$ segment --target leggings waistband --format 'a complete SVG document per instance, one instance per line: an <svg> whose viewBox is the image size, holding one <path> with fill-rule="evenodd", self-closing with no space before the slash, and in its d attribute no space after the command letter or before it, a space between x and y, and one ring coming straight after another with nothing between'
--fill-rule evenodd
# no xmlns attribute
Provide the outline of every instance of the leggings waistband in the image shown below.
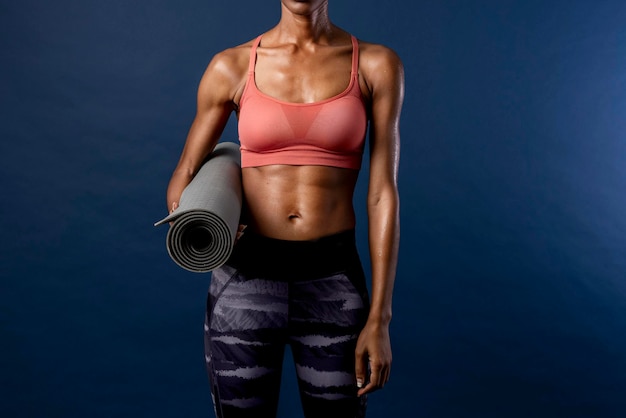
<svg viewBox="0 0 626 418"><path fill-rule="evenodd" d="M261 277L272 278L279 280L307 280L361 267L360 260L356 248L355 231L353 229L309 241L294 241L271 238L246 231L234 247L233 252L226 264L245 272Z"/></svg>

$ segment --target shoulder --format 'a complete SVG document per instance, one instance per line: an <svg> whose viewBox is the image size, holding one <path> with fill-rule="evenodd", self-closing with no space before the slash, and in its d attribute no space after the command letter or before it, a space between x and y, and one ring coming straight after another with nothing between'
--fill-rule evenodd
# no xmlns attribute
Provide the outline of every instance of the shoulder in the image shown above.
<svg viewBox="0 0 626 418"><path fill-rule="evenodd" d="M235 75L240 75L247 72L250 54L250 50L254 41L252 40L243 44L229 48L219 52L213 56L207 68L207 73L218 76L227 77Z"/></svg>
<svg viewBox="0 0 626 418"><path fill-rule="evenodd" d="M233 99L242 88L245 83L249 63L250 51L254 41L251 40L246 43L225 49L215 54L210 61L207 67L200 83L199 92L207 95L221 93L228 96Z"/></svg>
<svg viewBox="0 0 626 418"><path fill-rule="evenodd" d="M390 48L384 45L366 42L359 40L359 48L360 52L359 61L359 70L371 94L374 89L383 87L388 88L399 87L403 85L404 79L404 67L402 61L396 52Z"/></svg>
<svg viewBox="0 0 626 418"><path fill-rule="evenodd" d="M392 49L386 46L379 44L367 42L359 40L360 58L362 64L368 65L372 64L377 65L385 65L402 66L401 60L397 53Z"/></svg>

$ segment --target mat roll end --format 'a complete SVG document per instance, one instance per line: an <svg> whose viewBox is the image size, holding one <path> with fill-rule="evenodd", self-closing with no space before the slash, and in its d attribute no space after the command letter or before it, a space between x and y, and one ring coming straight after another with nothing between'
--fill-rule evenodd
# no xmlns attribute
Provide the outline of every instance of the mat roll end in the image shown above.
<svg viewBox="0 0 626 418"><path fill-rule="evenodd" d="M230 256L235 241L230 226L226 224L224 220L212 213L204 211L196 211L188 213L173 224L169 229L166 240L168 252L173 261L181 267L191 272L206 272L216 269L225 263Z"/></svg>
<svg viewBox="0 0 626 418"><path fill-rule="evenodd" d="M177 209L153 225L156 226L171 223L166 240L166 244L169 255L180 267L193 272L207 272L218 268L228 260L233 248L241 210L242 197L240 154L238 144L224 141L218 145L183 192Z"/></svg>

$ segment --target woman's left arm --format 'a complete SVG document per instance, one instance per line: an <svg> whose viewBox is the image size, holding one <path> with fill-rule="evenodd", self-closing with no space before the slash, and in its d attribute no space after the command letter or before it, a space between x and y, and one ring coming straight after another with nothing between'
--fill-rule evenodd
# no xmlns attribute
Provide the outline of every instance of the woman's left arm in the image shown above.
<svg viewBox="0 0 626 418"><path fill-rule="evenodd" d="M396 269L399 241L399 200L397 182L400 143L399 122L404 93L404 73L401 59L390 49L372 44L361 58L361 66L370 94L370 173L367 202L369 230L369 245L372 271L371 302L370 311L367 322L358 339L356 351L356 376L359 396L383 387L389 378L392 357L389 334L389 325L392 314L392 293ZM369 366L369 381L365 385Z"/></svg>

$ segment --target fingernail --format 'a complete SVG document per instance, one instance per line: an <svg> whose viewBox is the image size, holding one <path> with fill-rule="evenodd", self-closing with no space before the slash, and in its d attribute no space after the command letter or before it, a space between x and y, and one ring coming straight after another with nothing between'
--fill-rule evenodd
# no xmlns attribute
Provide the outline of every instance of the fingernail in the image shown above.
<svg viewBox="0 0 626 418"><path fill-rule="evenodd" d="M357 378L357 387L360 388L363 386L363 379L359 378Z"/></svg>

